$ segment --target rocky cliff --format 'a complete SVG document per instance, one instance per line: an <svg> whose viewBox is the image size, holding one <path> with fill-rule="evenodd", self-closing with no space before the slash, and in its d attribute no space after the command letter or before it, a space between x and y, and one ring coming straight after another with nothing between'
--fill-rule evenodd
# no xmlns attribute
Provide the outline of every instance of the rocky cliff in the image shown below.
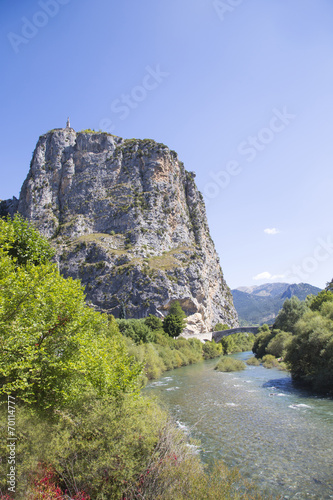
<svg viewBox="0 0 333 500"><path fill-rule="evenodd" d="M56 248L60 271L64 275L80 279L85 286L87 298L97 309L119 316L121 309L129 317L141 318L151 313L160 316L165 314L173 300L179 300L188 317L188 331L201 332L209 330L218 322L226 323L232 327L237 326L237 316L230 291L224 279L215 248L209 232L203 199L194 182L194 174L185 170L176 153L164 145L150 140L127 140L108 134L89 131L77 133L71 128L53 130L40 137L33 155L29 173L22 187L19 200L1 202L2 213L18 211L37 226L41 232L49 238Z"/></svg>

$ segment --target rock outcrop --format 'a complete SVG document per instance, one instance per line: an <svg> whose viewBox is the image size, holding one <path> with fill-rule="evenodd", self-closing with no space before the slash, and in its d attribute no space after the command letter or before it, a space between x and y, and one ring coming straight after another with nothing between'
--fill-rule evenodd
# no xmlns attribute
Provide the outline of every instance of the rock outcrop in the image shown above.
<svg viewBox="0 0 333 500"><path fill-rule="evenodd" d="M77 133L71 128L53 130L40 137L33 155L29 173L22 187L19 200L1 202L2 212L16 209L25 217L34 223L42 233L48 237L57 250L57 259L62 275L80 279L85 286L88 301L97 309L119 316L120 311L125 311L127 316L139 318L152 314L164 316L174 299L179 301L188 316L189 332L197 333L211 330L214 324L221 322L233 327L238 324L231 293L224 279L215 248L209 232L203 199L195 184L194 174L185 170L176 153L164 145L150 140L127 140L108 134L89 131Z"/></svg>

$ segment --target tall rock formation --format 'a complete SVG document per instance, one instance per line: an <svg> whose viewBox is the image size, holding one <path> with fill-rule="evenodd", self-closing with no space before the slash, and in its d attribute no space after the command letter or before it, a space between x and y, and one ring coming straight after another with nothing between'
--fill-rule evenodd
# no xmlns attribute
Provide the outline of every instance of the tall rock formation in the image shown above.
<svg viewBox="0 0 333 500"><path fill-rule="evenodd" d="M40 137L33 155L29 173L22 187L18 204L16 200L2 202L2 212L16 209L36 226L56 247L60 271L63 275L80 279L85 286L87 298L97 309L119 316L121 310L129 317L141 318L150 314L165 315L173 300L179 300L188 317L188 330L198 333L208 331L218 322L226 323L232 327L237 326L237 316L230 291L224 279L215 248L209 232L203 199L194 182L194 174L185 170L176 153L164 145L150 140L125 140L110 134L88 131L76 133L71 127L55 129Z"/></svg>

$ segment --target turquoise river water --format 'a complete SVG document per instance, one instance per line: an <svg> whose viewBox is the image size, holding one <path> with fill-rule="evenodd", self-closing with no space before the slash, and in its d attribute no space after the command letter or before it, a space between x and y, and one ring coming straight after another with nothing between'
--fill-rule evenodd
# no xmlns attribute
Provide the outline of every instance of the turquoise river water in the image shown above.
<svg viewBox="0 0 333 500"><path fill-rule="evenodd" d="M213 370L218 360L212 360L168 372L158 380L150 383L144 391L152 396L156 396L175 418L179 426L201 442L200 453L203 461L209 464L214 460L222 458L229 467L237 466L243 476L257 484L264 497L271 495L283 499L333 499L333 400L316 396L294 386L288 373L273 369L248 366L243 372L223 373ZM245 360L252 356L251 352L234 354L235 358Z"/></svg>

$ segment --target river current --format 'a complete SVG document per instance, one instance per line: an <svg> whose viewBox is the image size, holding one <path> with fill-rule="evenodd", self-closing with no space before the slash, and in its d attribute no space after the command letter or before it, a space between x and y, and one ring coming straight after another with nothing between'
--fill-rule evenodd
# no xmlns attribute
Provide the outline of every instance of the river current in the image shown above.
<svg viewBox="0 0 333 500"><path fill-rule="evenodd" d="M226 373L214 371L217 360L215 359L168 372L158 380L150 383L144 391L152 396L156 396L175 418L179 426L201 442L200 453L203 461L209 464L216 459L222 459L230 467L236 466L243 476L256 484L264 496L273 496L283 499L333 499L333 400L318 396L294 386L288 373L273 369L249 366L242 372ZM231 355L237 359L247 360L253 354L249 352Z"/></svg>

